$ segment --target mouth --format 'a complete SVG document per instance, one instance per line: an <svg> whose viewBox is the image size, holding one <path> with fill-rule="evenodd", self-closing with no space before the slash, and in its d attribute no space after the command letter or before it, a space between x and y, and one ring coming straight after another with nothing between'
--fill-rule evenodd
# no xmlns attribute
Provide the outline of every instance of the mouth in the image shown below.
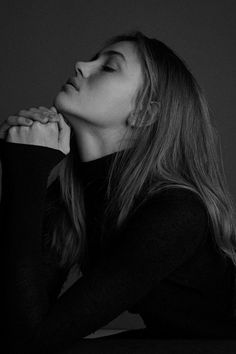
<svg viewBox="0 0 236 354"><path fill-rule="evenodd" d="M70 85L74 87L74 89L75 89L79 92L80 89L76 81L72 78L70 78L66 83L66 85Z"/></svg>

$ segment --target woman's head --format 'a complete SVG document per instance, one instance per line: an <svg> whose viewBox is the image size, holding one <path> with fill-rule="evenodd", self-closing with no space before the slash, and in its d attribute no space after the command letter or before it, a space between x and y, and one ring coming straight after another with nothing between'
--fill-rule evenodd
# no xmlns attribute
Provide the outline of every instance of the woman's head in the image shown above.
<svg viewBox="0 0 236 354"><path fill-rule="evenodd" d="M88 63L78 63L78 72L82 71L82 76L87 79L82 87L85 95L71 91L67 93L63 92L59 93L58 102L70 109L70 98L73 94L73 103L77 98L84 101L89 100L88 94L96 94L96 104L101 106L101 112L105 112L107 108L102 108L103 102L99 102L99 92L96 85L103 87L101 96L106 103L104 92L109 94L108 107L110 103L120 99L125 94L124 86L129 87L130 96L128 100L124 100L120 116L118 110L114 113L119 116L119 124L126 122L128 128L124 132L123 139L132 142L132 149L121 150L116 156L110 169L107 192L108 202L104 220L104 236L108 228L105 221L116 219L112 224L118 229L122 226L132 210L153 193L157 193L164 188L186 188L195 191L203 200L208 210L214 228L215 240L221 250L236 263L235 249L236 245L236 227L234 223L234 207L228 191L221 157L218 150L218 134L211 121L206 100L198 84L185 63L175 52L159 40L145 36L142 32L138 31L116 36L108 40L103 47L103 51L112 48L126 55L126 59L131 61L135 78L132 82L128 74L112 72L113 78L100 73L98 68L105 64L105 57L94 58ZM62 187L62 193L67 201L67 208L73 215L74 225L77 232L77 238L83 238L78 215L82 204L73 197L73 202L68 199L70 185L72 190L78 189L78 195L82 195L81 190L73 169L76 164L76 150L72 148L70 153L61 165L59 174ZM106 89L105 81L118 88L120 82L119 95L115 97L116 92L109 93ZM122 60L117 57L108 66L125 65ZM101 122L96 124L114 124L107 113L105 123L101 114ZM83 114L88 113L90 109L83 106ZM73 110L79 112L79 103ZM92 125L96 120L96 115L94 115ZM89 120L89 113L85 119Z"/></svg>
<svg viewBox="0 0 236 354"><path fill-rule="evenodd" d="M136 142L140 147L140 137L144 138L144 142L148 147L151 141L155 142L156 148L167 136L173 138L179 131L182 124L194 124L187 116L193 117L192 112L200 109L202 96L199 88L194 78L183 61L168 47L162 42L154 38L150 38L139 31L113 37L107 41L96 55L89 61L85 62L79 61L75 64L76 76L71 80L79 87L79 91L70 85L64 85L62 89L54 99L54 104L61 113L65 116L72 126L72 137L75 130L81 130L82 125L91 128L93 134L101 128L107 129L114 128L120 131L119 138L120 146L126 146L127 142L134 146ZM195 118L196 126L202 123ZM121 54L112 55L111 50Z"/></svg>
<svg viewBox="0 0 236 354"><path fill-rule="evenodd" d="M84 62L78 61L75 65L76 73L76 77L72 78L78 85L79 92L73 86L65 85L56 97L55 103L57 107L67 118L76 130L76 120L82 120L92 126L102 128L108 128L112 127L123 128L126 124L126 118L134 107L134 99L143 82L141 67L139 60L136 53L136 46L132 43L128 41L122 41L106 47L102 50L89 61Z"/></svg>

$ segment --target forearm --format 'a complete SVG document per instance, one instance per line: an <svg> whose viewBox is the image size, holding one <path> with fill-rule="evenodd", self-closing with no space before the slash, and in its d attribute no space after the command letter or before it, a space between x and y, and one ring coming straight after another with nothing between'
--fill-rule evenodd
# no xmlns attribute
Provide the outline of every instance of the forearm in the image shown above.
<svg viewBox="0 0 236 354"><path fill-rule="evenodd" d="M4 251L3 263L4 275L5 304L7 309L6 318L7 332L12 335L13 341L22 343L29 338L34 329L46 314L49 308L49 300L42 272L42 250L41 237L44 205L46 194L47 179L53 165L63 157L62 153L53 149L36 146L32 147L22 144L6 143L1 153L2 163L2 195L0 217L1 236L3 241ZM46 157L45 161L42 156Z"/></svg>

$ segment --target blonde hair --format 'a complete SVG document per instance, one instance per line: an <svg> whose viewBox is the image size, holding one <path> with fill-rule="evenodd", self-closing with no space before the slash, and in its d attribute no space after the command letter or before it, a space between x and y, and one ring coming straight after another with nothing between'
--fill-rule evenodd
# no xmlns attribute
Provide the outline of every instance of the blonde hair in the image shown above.
<svg viewBox="0 0 236 354"><path fill-rule="evenodd" d="M236 266L236 232L234 204L229 192L224 171L219 135L210 118L207 102L198 84L185 63L164 43L154 38L149 38L139 31L133 31L110 38L103 47L122 41L131 41L135 45L144 76L144 82L136 97L136 109L137 123L144 123L150 113L147 108L151 101L159 101L159 110L153 114L153 124L148 125L142 124L137 128L132 129L132 134L130 138L133 143L132 148L123 150L118 152L109 169L109 181L106 193L109 201L104 216L102 238L105 244L105 237L115 237L116 233L109 233L112 227L118 231L133 210L139 204L151 195L167 188L184 188L195 192L202 200L207 208L214 232L214 240L217 247L224 257L229 257ZM53 203L48 205L48 212L54 210L55 217L52 221L53 237L51 246L55 248L60 256L61 265L69 267L84 262L87 247L83 190L80 180L75 142L72 133L71 140L71 151L59 165L53 170L49 179L49 186L55 177L59 177L61 196L60 207L53 207Z"/></svg>

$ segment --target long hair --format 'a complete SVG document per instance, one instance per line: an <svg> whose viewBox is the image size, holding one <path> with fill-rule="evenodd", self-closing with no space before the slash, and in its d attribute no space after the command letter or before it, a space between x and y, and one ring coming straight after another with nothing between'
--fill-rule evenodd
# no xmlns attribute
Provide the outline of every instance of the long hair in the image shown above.
<svg viewBox="0 0 236 354"><path fill-rule="evenodd" d="M211 121L208 105L201 89L184 61L172 50L159 40L145 36L141 31L130 31L130 32L115 36L105 42L104 47L123 41L131 41L137 53L144 76L143 86L137 91L134 114L137 118L137 126L133 128L129 138L132 143L132 148L119 151L116 155L110 167L108 177L108 184L106 192L108 200L103 222L102 239L105 240L105 235L111 238L117 233L108 233L112 224L115 231L120 230L131 213L137 207L148 197L164 189L177 188L184 188L195 192L203 201L208 211L214 231L214 240L218 250L225 257L229 257L236 266L236 232L234 203L229 193L223 164L220 139L216 128ZM51 246L56 248L61 260L61 265L70 267L76 264L80 265L84 260L87 245L86 240L86 226L82 184L80 182L75 142L72 133L70 153L53 169L48 181L48 187L55 177L59 177L61 196L61 202L55 213L56 217L53 226L53 236ZM151 101L158 102L158 110L150 112L147 107ZM145 121L152 114L153 123L146 126ZM52 204L48 210L53 210Z"/></svg>

